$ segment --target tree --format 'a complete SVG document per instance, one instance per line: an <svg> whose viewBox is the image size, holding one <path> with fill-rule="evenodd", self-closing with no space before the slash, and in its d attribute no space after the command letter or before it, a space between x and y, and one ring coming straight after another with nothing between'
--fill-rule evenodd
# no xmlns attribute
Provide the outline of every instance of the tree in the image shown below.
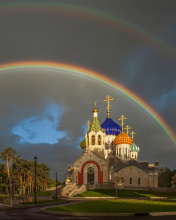
<svg viewBox="0 0 176 220"><path fill-rule="evenodd" d="M7 169L8 178L9 178L10 172L10 167L12 163L12 162L16 161L16 160L19 156L13 148L9 147L10 148L7 148L3 151L1 153L1 160L4 161L5 161L5 165Z"/></svg>
<svg viewBox="0 0 176 220"><path fill-rule="evenodd" d="M19 186L19 193L21 194L25 194L26 184L26 178L28 167L28 161L24 159L21 159L17 158L13 165L13 173L15 177L15 180L16 186Z"/></svg>
<svg viewBox="0 0 176 220"><path fill-rule="evenodd" d="M3 190L5 186L4 182L5 183L7 178L7 174L4 164L1 164L0 162L0 180L1 190L0 188L1 192L5 190Z"/></svg>
<svg viewBox="0 0 176 220"><path fill-rule="evenodd" d="M172 171L168 168L163 166L162 165L160 169L159 167L159 174L158 183L159 187L166 187L170 186L172 178Z"/></svg>
<svg viewBox="0 0 176 220"><path fill-rule="evenodd" d="M171 183L172 187L174 187L175 189L176 185L176 171L175 168L172 172L172 178Z"/></svg>
<svg viewBox="0 0 176 220"><path fill-rule="evenodd" d="M16 189L19 190L19 194L33 193L35 180L35 171L34 167L35 167L34 161L29 161L25 159L19 158L19 156L15 150L10 147L1 152L1 157L0 155L1 160L5 162L4 164L0 164L0 177L2 177L0 180L2 179L2 182L5 183L11 172L13 173L15 184ZM49 175L50 169L45 163L41 163L41 164L37 163L37 185L38 191L42 191L47 189L46 188L52 186L55 181L50 178Z"/></svg>

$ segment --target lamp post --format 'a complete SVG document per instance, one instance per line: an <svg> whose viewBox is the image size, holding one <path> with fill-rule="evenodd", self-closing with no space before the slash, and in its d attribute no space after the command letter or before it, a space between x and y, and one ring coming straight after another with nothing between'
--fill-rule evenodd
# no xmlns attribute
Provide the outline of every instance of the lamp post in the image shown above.
<svg viewBox="0 0 176 220"><path fill-rule="evenodd" d="M57 171L56 173L56 201L57 199Z"/></svg>
<svg viewBox="0 0 176 220"><path fill-rule="evenodd" d="M36 185L36 167L37 159L38 159L35 155L34 159L35 165L35 205L36 203L36 194L37 190Z"/></svg>
<svg viewBox="0 0 176 220"><path fill-rule="evenodd" d="M1 194L2 192L2 176L1 178Z"/></svg>
<svg viewBox="0 0 176 220"><path fill-rule="evenodd" d="M117 198L117 192L118 186L121 187L119 186L123 186L124 181L125 181L123 177L119 177L117 174L116 177L114 179L114 186L116 189L116 200Z"/></svg>
<svg viewBox="0 0 176 220"><path fill-rule="evenodd" d="M117 198L117 194L118 182L117 178L115 178L114 183L115 183L114 186L116 189L116 200Z"/></svg>

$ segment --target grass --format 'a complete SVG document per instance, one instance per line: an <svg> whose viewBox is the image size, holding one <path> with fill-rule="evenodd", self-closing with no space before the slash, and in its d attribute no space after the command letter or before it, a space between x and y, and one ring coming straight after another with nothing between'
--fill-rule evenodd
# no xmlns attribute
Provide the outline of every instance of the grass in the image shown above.
<svg viewBox="0 0 176 220"><path fill-rule="evenodd" d="M44 191L40 192L41 191L37 192L37 196L50 196L51 195L51 191ZM33 193L29 194L25 194L25 196L33 196L35 194Z"/></svg>
<svg viewBox="0 0 176 220"><path fill-rule="evenodd" d="M120 197L176 197L176 192L166 192L150 191L146 191L138 190L140 191L131 190L119 189L117 192L117 196ZM79 194L75 195L75 197L115 197L116 195L116 191L114 190L96 189L91 189Z"/></svg>
<svg viewBox="0 0 176 220"><path fill-rule="evenodd" d="M97 200L86 202L64 206L48 208L45 210L56 211L74 212L89 213L137 213L156 212L165 212L176 211L176 200L163 200L157 201L147 200L143 200L123 199L119 199L117 200Z"/></svg>
<svg viewBox="0 0 176 220"><path fill-rule="evenodd" d="M0 194L0 198L6 198L10 196L7 194Z"/></svg>
<svg viewBox="0 0 176 220"><path fill-rule="evenodd" d="M46 197L51 195L51 191L44 191L42 192L37 192L37 196L44 197ZM34 193L30 193L32 194L25 194L19 195L21 194L15 194L15 198L27 197L30 196L28 197L33 196L34 196ZM8 198L10 196L7 194L0 194L0 199L4 198Z"/></svg>
<svg viewBox="0 0 176 220"><path fill-rule="evenodd" d="M46 200L36 201L36 205L45 204L50 204L58 202L62 202L66 200L60 199L57 200ZM19 204L28 205L35 205L35 202L23 202L25 203L21 203Z"/></svg>

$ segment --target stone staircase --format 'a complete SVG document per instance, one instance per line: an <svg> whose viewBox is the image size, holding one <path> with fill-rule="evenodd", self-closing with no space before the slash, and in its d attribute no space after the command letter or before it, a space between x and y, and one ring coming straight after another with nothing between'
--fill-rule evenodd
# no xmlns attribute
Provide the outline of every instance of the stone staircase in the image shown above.
<svg viewBox="0 0 176 220"><path fill-rule="evenodd" d="M84 185L79 186L75 183L69 182L71 183L69 183L66 185L61 186L63 187L57 188L57 196L60 197L70 197L83 192L87 190L87 187ZM52 191L52 198L55 198L56 196L56 190Z"/></svg>
<svg viewBox="0 0 176 220"><path fill-rule="evenodd" d="M82 186L78 186L71 190L68 194L69 197L71 197L75 195L79 194L86 191L87 190L87 186L85 185L80 185Z"/></svg>

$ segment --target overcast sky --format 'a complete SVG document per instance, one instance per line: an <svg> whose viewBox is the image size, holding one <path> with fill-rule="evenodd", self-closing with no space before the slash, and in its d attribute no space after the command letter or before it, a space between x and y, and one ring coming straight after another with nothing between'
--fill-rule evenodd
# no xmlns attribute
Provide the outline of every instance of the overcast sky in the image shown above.
<svg viewBox="0 0 176 220"><path fill-rule="evenodd" d="M133 92L152 107L170 127L175 134L176 131L176 27L176 1L166 0L83 0L46 0L38 1L24 0L20 1L12 0L0 0L0 64L11 62L28 60L61 62L86 68L100 73L121 84ZM176 170L176 147L161 126L159 126L153 118L134 102L121 93L88 80L73 76L59 75L50 73L34 72L29 71L26 73L8 73L0 76L0 98L1 102L0 113L0 144L1 150L11 146L25 159L32 160L35 155L39 158L38 163L45 162L51 169L51 177L57 170L60 179L64 180L64 175L68 166L81 156L82 151L79 145L84 138L87 120L92 120L92 110L96 100L99 113L100 124L106 119L106 104L102 102L109 93L115 100L111 103L111 118L120 125L118 118L123 114L127 117L125 124L130 125L135 133L135 143L140 147L139 160L153 162L158 159L160 164Z"/></svg>

